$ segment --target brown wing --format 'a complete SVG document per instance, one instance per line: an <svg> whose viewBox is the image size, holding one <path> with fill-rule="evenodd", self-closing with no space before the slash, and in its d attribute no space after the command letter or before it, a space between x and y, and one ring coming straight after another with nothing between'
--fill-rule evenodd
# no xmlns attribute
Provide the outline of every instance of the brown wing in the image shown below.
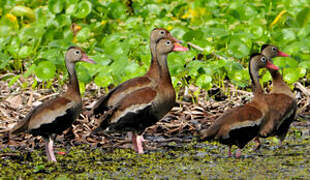
<svg viewBox="0 0 310 180"><path fill-rule="evenodd" d="M200 131L200 135L202 140L210 140L215 139L219 141L224 144L231 144L229 145L235 144L241 148L249 141L257 135L260 126L264 118L263 113L255 107L255 103L254 102L248 104L234 108L225 113L215 121L216 122L207 129Z"/></svg>
<svg viewBox="0 0 310 180"><path fill-rule="evenodd" d="M14 127L9 131L12 133L18 133L24 131L30 131L39 127L44 124L46 124L50 123L56 119L57 117L65 115L67 110L71 108L75 105L71 100L64 97L59 97L54 99L53 99L42 104L35 108L20 122Z"/></svg>
<svg viewBox="0 0 310 180"><path fill-rule="evenodd" d="M134 129L142 129L148 126L157 122L158 120L152 112L152 103L155 98L157 93L151 88L147 87L145 88L139 89L127 95L120 100L117 105L113 106L109 115L103 116L105 118L100 120L102 121L100 126L102 130L113 124L112 128L119 129L123 126L126 130L128 127Z"/></svg>
<svg viewBox="0 0 310 180"><path fill-rule="evenodd" d="M266 102L268 103L269 109L269 113L262 125L259 135L263 137L267 137L275 134L280 127L287 121L291 121L292 117L293 115L294 117L297 108L297 104L295 100L289 96L288 96L284 94L268 94L270 95L266 95Z"/></svg>
<svg viewBox="0 0 310 180"><path fill-rule="evenodd" d="M136 77L138 78L131 79L121 84L113 89L105 96L100 98L97 102L92 109L93 114L97 115L106 111L111 107L115 106L123 97L130 93L142 88L149 87L151 86L151 81L149 78L145 77Z"/></svg>

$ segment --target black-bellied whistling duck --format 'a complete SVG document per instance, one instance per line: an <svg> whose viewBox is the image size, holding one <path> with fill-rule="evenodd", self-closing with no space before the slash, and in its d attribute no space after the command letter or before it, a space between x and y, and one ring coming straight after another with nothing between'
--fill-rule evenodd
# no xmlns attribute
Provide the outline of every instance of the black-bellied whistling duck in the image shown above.
<svg viewBox="0 0 310 180"><path fill-rule="evenodd" d="M267 104L264 100L264 92L259 82L259 77L258 73L259 69L264 68L277 70L278 68L269 61L268 58L261 54L256 53L252 54L249 63L249 71L252 83L252 87L254 95L252 101L246 104L232 109L228 111L216 120L214 124L207 129L199 130L200 140L216 140L223 144L229 145L229 156L231 156L231 151L230 149L232 145L236 145L239 148L236 153L237 158L241 156L241 149L250 141L257 136L260 126L264 119L264 117L268 110Z"/></svg>
<svg viewBox="0 0 310 180"><path fill-rule="evenodd" d="M188 49L179 45L174 38L171 38L167 35L168 31L164 31L161 29L154 29L151 34L151 44L150 46L152 54L152 60L149 71L144 76L135 78L127 81L121 84L109 92L106 96L101 98L96 104L93 109L94 114L104 114L100 120L100 126L92 132L95 134L100 130L113 131L122 131L133 132L132 138L133 146L136 152L143 153L142 142L143 138L141 135L146 128L154 124L167 114L174 105L176 96L175 91L171 83L171 79L167 63L167 57L170 52L175 51L187 51ZM161 33L166 32L166 35Z"/></svg>
<svg viewBox="0 0 310 180"><path fill-rule="evenodd" d="M152 30L150 37L150 49L152 58L150 67L148 72L144 76L131 79L121 84L112 90L108 95L104 96L99 99L91 110L92 114L97 115L102 114L107 110L106 103L102 101L106 101L109 99L114 99L118 96L121 95L120 99L124 96L127 91L130 92L141 88L148 87L150 83L150 78L149 80L148 76L153 77L155 77L156 81L157 82L159 78L158 69L158 63L155 57L156 49L156 42L163 38L168 38L172 39L177 42L180 42L174 38L170 33L169 31L163 28L156 28ZM129 89L125 89L129 87L131 88Z"/></svg>
<svg viewBox="0 0 310 180"><path fill-rule="evenodd" d="M83 61L91 63L95 63L93 60L89 59L83 50L77 47L70 47L67 51L65 58L65 64L69 74L69 82L68 89L63 95L51 100L47 101L35 108L21 121L17 124L11 129L9 131L10 134L14 134L22 132L26 132L30 133L35 136L39 135L45 139L46 143L46 151L49 161L53 161L56 162L56 158L54 154L53 147L53 142L56 134L60 134L66 129L70 127L72 123L77 117L80 113L82 109L82 102L80 94L79 85L75 69L75 62Z"/></svg>
<svg viewBox="0 0 310 180"><path fill-rule="evenodd" d="M287 133L290 125L294 120L297 108L297 104L295 96L285 82L283 81L282 76L278 70L268 69L272 77L272 89L270 93L266 95L266 100L268 104L269 108L269 115L263 123L259 132L259 137L277 136L280 140L280 146L284 140ZM266 57L271 58L279 56L284 57L288 57L288 55L278 50L276 46L266 44L262 46L261 51ZM256 150L259 149L261 144L258 137L256 137L255 140L257 143Z"/></svg>

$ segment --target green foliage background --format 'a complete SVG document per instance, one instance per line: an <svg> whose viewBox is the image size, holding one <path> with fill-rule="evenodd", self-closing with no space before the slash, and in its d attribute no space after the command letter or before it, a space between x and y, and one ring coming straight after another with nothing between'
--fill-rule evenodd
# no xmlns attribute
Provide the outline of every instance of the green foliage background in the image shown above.
<svg viewBox="0 0 310 180"><path fill-rule="evenodd" d="M185 53L171 53L168 58L170 71L173 77L174 87L185 85L184 77L190 75L190 82L202 88L207 89L211 88L213 83L221 86L223 79L228 77L234 84L243 87L249 84L249 77L246 63L251 52L258 51L261 45L269 43L279 46L281 50L293 56L285 59L274 58L274 63L283 69L284 78L288 83L292 83L305 76L309 77L310 63L310 8L308 0L268 0L264 1L256 0L251 2L243 0L236 1L224 0L157 0L153 1L145 0L122 1L118 0L48 0L0 0L0 72L17 71L21 75L11 77L11 85L21 76L25 77L34 74L40 79L51 83L56 78L65 71L64 62L64 51L71 45L75 44L83 48L98 64L94 65L81 62L77 67L78 75L82 86L93 80L99 86L106 87L111 84L117 84L128 79L144 74L148 68L150 62L149 41L149 34L154 27L165 27L176 37L186 42L191 42L204 48L202 60L191 61L199 52L193 49ZM264 74L263 81L271 80L268 72ZM71 27L72 23L76 24L76 35L72 32ZM37 82L33 82L33 87L37 87ZM222 57L210 56L212 53Z"/></svg>

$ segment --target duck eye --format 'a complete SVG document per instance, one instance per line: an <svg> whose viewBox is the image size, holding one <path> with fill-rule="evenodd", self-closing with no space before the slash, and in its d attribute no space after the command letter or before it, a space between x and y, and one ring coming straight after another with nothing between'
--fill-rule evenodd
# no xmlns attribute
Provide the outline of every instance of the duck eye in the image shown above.
<svg viewBox="0 0 310 180"><path fill-rule="evenodd" d="M75 54L78 55L80 54L80 51L76 50L78 51L75 51Z"/></svg>
<svg viewBox="0 0 310 180"><path fill-rule="evenodd" d="M160 31L160 34L163 35L166 33L164 31Z"/></svg>
<svg viewBox="0 0 310 180"><path fill-rule="evenodd" d="M277 50L277 48L276 47L272 47L272 51L276 52Z"/></svg>
<svg viewBox="0 0 310 180"><path fill-rule="evenodd" d="M166 41L165 45L166 43L166 46L169 46L171 43L171 41Z"/></svg>
<svg viewBox="0 0 310 180"><path fill-rule="evenodd" d="M263 58L262 56L261 61L265 63L266 62L266 58L264 56Z"/></svg>

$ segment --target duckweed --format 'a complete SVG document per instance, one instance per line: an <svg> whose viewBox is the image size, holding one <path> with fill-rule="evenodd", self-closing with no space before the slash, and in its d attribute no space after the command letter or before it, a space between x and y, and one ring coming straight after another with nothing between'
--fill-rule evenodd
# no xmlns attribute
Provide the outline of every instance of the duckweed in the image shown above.
<svg viewBox="0 0 310 180"><path fill-rule="evenodd" d="M250 143L243 150L243 156L239 159L227 156L227 147L215 142L210 142L198 143L194 140L189 144L170 143L155 150L149 151L142 155L137 154L130 149L109 149L95 148L88 145L81 145L69 148L68 150L56 147L56 151L66 151L66 155L61 155L57 154L58 163L49 163L46 158L44 149L40 149L19 151L13 149L7 148L1 150L0 174L3 178L7 177L34 178L43 178L63 180L70 179L98 178L133 179L137 178L156 179L190 179L209 178L213 179L222 178L226 179L231 178L238 179L242 178L261 179L284 179L289 178L306 179L310 179L310 140L309 136L305 137L300 136L299 130L293 129L290 133L283 146L279 148L278 145L272 138L264 140L263 146L259 152L253 152L252 149L255 143Z"/></svg>

